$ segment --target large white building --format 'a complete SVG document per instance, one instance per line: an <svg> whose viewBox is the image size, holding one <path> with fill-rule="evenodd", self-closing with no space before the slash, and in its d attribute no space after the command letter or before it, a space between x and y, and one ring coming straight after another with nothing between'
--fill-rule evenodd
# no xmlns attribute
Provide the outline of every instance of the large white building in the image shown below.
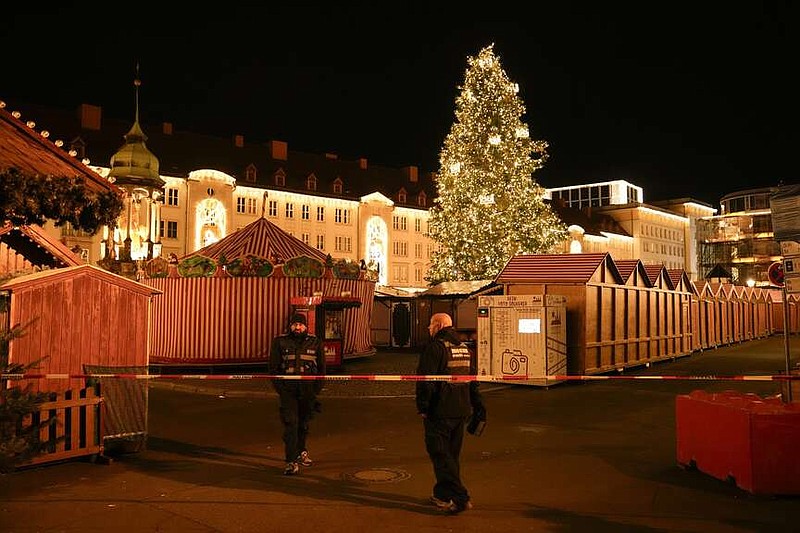
<svg viewBox="0 0 800 533"><path fill-rule="evenodd" d="M332 153L314 154L290 150L286 141L248 142L240 135L224 139L180 131L167 122L141 129L137 114L133 123L106 119L100 107L82 103L76 114L30 106L24 112L47 126L55 138L63 139L65 149L126 190L126 209L115 232L89 236L66 227L49 229L90 262L101 260L112 246L116 256L128 254L135 260L160 255L182 257L220 239L262 216L297 238L337 259L342 258L366 264L377 270L380 285L413 291L427 288L425 279L434 245L427 235L428 212L435 194L434 176L410 165L399 169L370 164L366 158L345 160ZM663 264L670 269L683 268L693 280L701 274L698 270L696 220L716 214L715 208L691 198L645 204L643 188L622 180L546 189L545 197L569 228L569 238L555 251L565 253L609 251L615 259L640 259L647 264Z"/></svg>
<svg viewBox="0 0 800 533"><path fill-rule="evenodd" d="M100 107L82 104L75 115L38 107L28 111L63 139L65 149L126 190L126 207L116 230L92 236L64 228L49 228L71 247L76 247L88 262L100 261L113 246L113 256L138 260L160 255L181 257L223 238L262 216L299 239L335 258L361 262L378 271L379 284L412 290L423 289L433 245L427 235L428 212L435 190L431 174L421 174L417 167L391 168L369 164L367 159L343 160L331 153L315 154L292 151L286 142L275 140L262 143L249 143L239 134L227 140L175 130L169 122L152 132L139 125L104 119Z"/></svg>
<svg viewBox="0 0 800 533"><path fill-rule="evenodd" d="M614 259L641 259L644 264L662 264L668 269L683 269L693 281L703 276L698 267L698 243L697 220L714 215L718 211L708 204L688 198L645 203L643 189L624 180L617 180L547 189L546 195L554 205L576 208L586 214L587 219L594 217L610 217L623 232L615 232L613 228L588 235L583 227L576 223L569 226L570 240L564 252L588 252L609 251Z"/></svg>

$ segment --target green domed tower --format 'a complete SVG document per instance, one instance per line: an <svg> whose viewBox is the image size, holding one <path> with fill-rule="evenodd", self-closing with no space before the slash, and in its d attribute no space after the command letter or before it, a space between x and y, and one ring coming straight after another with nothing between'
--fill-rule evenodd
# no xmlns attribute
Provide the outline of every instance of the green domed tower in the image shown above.
<svg viewBox="0 0 800 533"><path fill-rule="evenodd" d="M125 261L148 260L158 255L160 251L159 225L160 217L160 207L163 202L163 189L166 182L159 176L159 160L146 146L147 137L142 130L139 121L139 88L141 83L137 76L135 83L135 116L133 125L124 138L125 142L111 158L108 179L125 191L125 208L118 221L116 229L109 236L104 257Z"/></svg>

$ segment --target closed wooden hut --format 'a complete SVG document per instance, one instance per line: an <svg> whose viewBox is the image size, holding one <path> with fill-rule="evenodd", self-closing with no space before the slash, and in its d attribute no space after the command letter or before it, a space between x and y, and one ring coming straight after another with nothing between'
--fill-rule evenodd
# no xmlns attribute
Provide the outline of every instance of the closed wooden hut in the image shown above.
<svg viewBox="0 0 800 533"><path fill-rule="evenodd" d="M414 328L413 345L420 346L428 342L430 338L428 328L431 316L436 313L448 313L453 319L453 326L465 341L475 341L477 333L477 298L472 296L479 292L484 295L502 294L502 287L490 280L477 280L475 281L461 281L441 282L416 295L415 302L416 327Z"/></svg>
<svg viewBox="0 0 800 533"><path fill-rule="evenodd" d="M687 354L699 349L694 338L697 320L696 309L692 304L696 297L694 286L685 270L681 269L667 269L667 273L674 291L673 299L675 300L674 315L675 330L680 333L676 336L674 348L677 353ZM680 296L685 294L689 294L688 298Z"/></svg>
<svg viewBox="0 0 800 533"><path fill-rule="evenodd" d="M774 332L779 333L786 331L786 322L784 318L784 297L785 295L788 308L789 325L788 329L789 333L798 333L798 324L800 324L800 306L798 306L798 300L797 295L787 293L780 289L769 289L771 305L771 310L773 327Z"/></svg>
<svg viewBox="0 0 800 533"><path fill-rule="evenodd" d="M161 291L88 264L49 270L15 278L5 283L0 289L10 293L10 324L25 326L25 334L10 344L10 361L20 363L32 363L40 360L37 373L60 374L84 374L86 366L121 367L137 367L146 370L148 366L148 347L151 309L154 298ZM61 380L37 380L35 389L60 392L72 388L79 389L84 386L84 379L65 379Z"/></svg>
<svg viewBox="0 0 800 533"><path fill-rule="evenodd" d="M691 292L676 292L663 266L653 275L647 274L647 267L625 264L628 278L624 280L612 257L607 253L590 254L536 255L523 255L512 257L494 281L503 285L505 294L557 294L567 297L568 371L572 374L600 373L687 354L691 351L682 352L680 336L692 333L682 330L689 318L678 319L684 308L688 314Z"/></svg>
<svg viewBox="0 0 800 533"><path fill-rule="evenodd" d="M754 293L755 297L754 310L754 335L758 338L766 337L773 333L772 316L772 305L770 291L764 288L756 287Z"/></svg>
<svg viewBox="0 0 800 533"><path fill-rule="evenodd" d="M567 364L569 374L582 374L599 373L625 366L624 356L627 337L618 335L616 324L628 311L627 307L628 301L622 289L623 281L610 254L606 253L588 254L564 254L520 255L512 257L494 280L503 285L505 294L553 294L566 296L567 322ZM639 315L636 321L646 321L647 317ZM635 313L640 312L638 308L629 311Z"/></svg>
<svg viewBox="0 0 800 533"><path fill-rule="evenodd" d="M642 318L648 316L649 294L651 283L643 263L638 259L614 260L624 284L624 296L626 300L624 319L617 322L621 330L617 332L619 337L626 339L623 359L627 365L643 364L650 358L650 339L647 331L648 325Z"/></svg>
<svg viewBox="0 0 800 533"><path fill-rule="evenodd" d="M727 283L711 283L710 288L715 297L717 312L717 331L718 345L729 345L732 341L731 322L731 304L729 296L730 292L726 287L731 285Z"/></svg>
<svg viewBox="0 0 800 533"><path fill-rule="evenodd" d="M29 273L38 270L76 266L85 262L62 243L50 235L41 227L37 225L24 225L16 226L6 222L0 229L0 277L13 275L20 272Z"/></svg>
<svg viewBox="0 0 800 533"><path fill-rule="evenodd" d="M375 287L373 308L370 325L372 342L375 347L383 347L407 348L414 346L413 332L418 321L416 314L416 307L414 303L414 293L405 290L387 286Z"/></svg>
<svg viewBox="0 0 800 533"><path fill-rule="evenodd" d="M663 264L647 264L645 266L652 289L649 293L650 300L648 307L650 316L649 327L649 336L651 340L649 357L653 359L658 358L660 354L666 354L673 353L671 330L671 319L674 313L674 300L670 297L673 289L671 281Z"/></svg>
<svg viewBox="0 0 800 533"><path fill-rule="evenodd" d="M737 303L738 299L733 285L729 283L724 283L719 287L720 299L724 307L724 344L731 344L737 340L738 317L737 308Z"/></svg>
<svg viewBox="0 0 800 533"><path fill-rule="evenodd" d="M698 343L701 350L715 348L719 345L719 339L717 322L718 318L718 308L716 295L711 286L707 281L701 280L693 283L695 296L697 300L698 313L698 318L696 325L695 335Z"/></svg>

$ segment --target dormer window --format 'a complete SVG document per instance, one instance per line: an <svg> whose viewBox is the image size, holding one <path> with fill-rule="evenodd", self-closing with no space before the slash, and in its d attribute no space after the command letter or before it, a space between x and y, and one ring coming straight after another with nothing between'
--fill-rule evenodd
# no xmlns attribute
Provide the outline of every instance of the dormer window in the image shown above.
<svg viewBox="0 0 800 533"><path fill-rule="evenodd" d="M407 201L407 193L405 189L406 188L401 188L398 192L397 197L398 203L405 204Z"/></svg>
<svg viewBox="0 0 800 533"><path fill-rule="evenodd" d="M254 164L250 164L245 171L245 181L252 183L257 182L257 170Z"/></svg>
<svg viewBox="0 0 800 533"><path fill-rule="evenodd" d="M276 186L280 186L281 187L285 186L286 178L285 172L284 172L282 168L280 168L275 172L274 177L274 182Z"/></svg>
<svg viewBox="0 0 800 533"><path fill-rule="evenodd" d="M334 180L333 185L333 190L334 194L342 194L343 188L343 181L338 177Z"/></svg>
<svg viewBox="0 0 800 533"><path fill-rule="evenodd" d="M418 206L422 207L426 207L427 203L427 197L424 191L421 191L418 196L417 200Z"/></svg>
<svg viewBox="0 0 800 533"><path fill-rule="evenodd" d="M80 160L84 159L86 156L86 143L81 137L77 137L70 142L69 151L76 151L76 158Z"/></svg>
<svg viewBox="0 0 800 533"><path fill-rule="evenodd" d="M307 190L311 191L315 191L317 188L317 180L316 176L312 173L307 177L306 186Z"/></svg>

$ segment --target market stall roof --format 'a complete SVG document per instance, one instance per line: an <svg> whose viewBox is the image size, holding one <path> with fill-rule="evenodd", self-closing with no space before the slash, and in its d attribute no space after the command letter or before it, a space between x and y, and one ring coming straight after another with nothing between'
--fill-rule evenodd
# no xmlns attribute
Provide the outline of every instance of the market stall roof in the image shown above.
<svg viewBox="0 0 800 533"><path fill-rule="evenodd" d="M624 259L614 261L618 271L626 284L636 286L641 284L647 287L653 287L650 278L644 265L640 259Z"/></svg>
<svg viewBox="0 0 800 533"><path fill-rule="evenodd" d="M217 242L186 255L182 259L197 256L202 256L218 261L223 257L228 261L241 257L252 255L267 259L274 263L283 263L295 257L306 256L325 262L326 254L306 244L301 240L291 235L266 219L261 217L243 228L229 235Z"/></svg>
<svg viewBox="0 0 800 533"><path fill-rule="evenodd" d="M377 298L396 298L400 299L404 298L411 299L415 297L417 293L406 289L382 285L376 285L374 292L374 296Z"/></svg>
<svg viewBox="0 0 800 533"><path fill-rule="evenodd" d="M453 281L441 282L418 294L421 297L440 297L469 296L478 291L483 291L497 284L492 280L476 280L474 281Z"/></svg>
<svg viewBox="0 0 800 533"><path fill-rule="evenodd" d="M587 283L591 280L621 284L625 283L609 253L603 253L557 254L545 254L517 255L511 258L495 279L497 283L505 284L516 283Z"/></svg>
<svg viewBox="0 0 800 533"><path fill-rule="evenodd" d="M88 189L97 192L120 192L120 189L50 140L49 135L45 130L37 131L35 122L27 121L20 114L7 110L5 102L0 101L0 172L13 167L26 174L39 177L50 176L77 178L84 180Z"/></svg>
<svg viewBox="0 0 800 533"><path fill-rule="evenodd" d="M15 226L8 222L0 228L0 242L24 258L31 264L38 267L56 268L81 265L83 261L66 246L58 240L49 235L43 228L37 225L27 225Z"/></svg>
<svg viewBox="0 0 800 533"><path fill-rule="evenodd" d="M78 277L85 276L103 281L137 293L149 296L163 294L162 290L145 285L96 266L84 263L76 266L47 270L31 274L10 280L2 285L2 289L14 291L43 284L48 284L67 279L73 279Z"/></svg>
<svg viewBox="0 0 800 533"><path fill-rule="evenodd" d="M674 289L672 281L665 266L662 264L646 264L644 267L651 282L651 286L656 287L660 286L659 280L663 280L663 284L669 289Z"/></svg>

